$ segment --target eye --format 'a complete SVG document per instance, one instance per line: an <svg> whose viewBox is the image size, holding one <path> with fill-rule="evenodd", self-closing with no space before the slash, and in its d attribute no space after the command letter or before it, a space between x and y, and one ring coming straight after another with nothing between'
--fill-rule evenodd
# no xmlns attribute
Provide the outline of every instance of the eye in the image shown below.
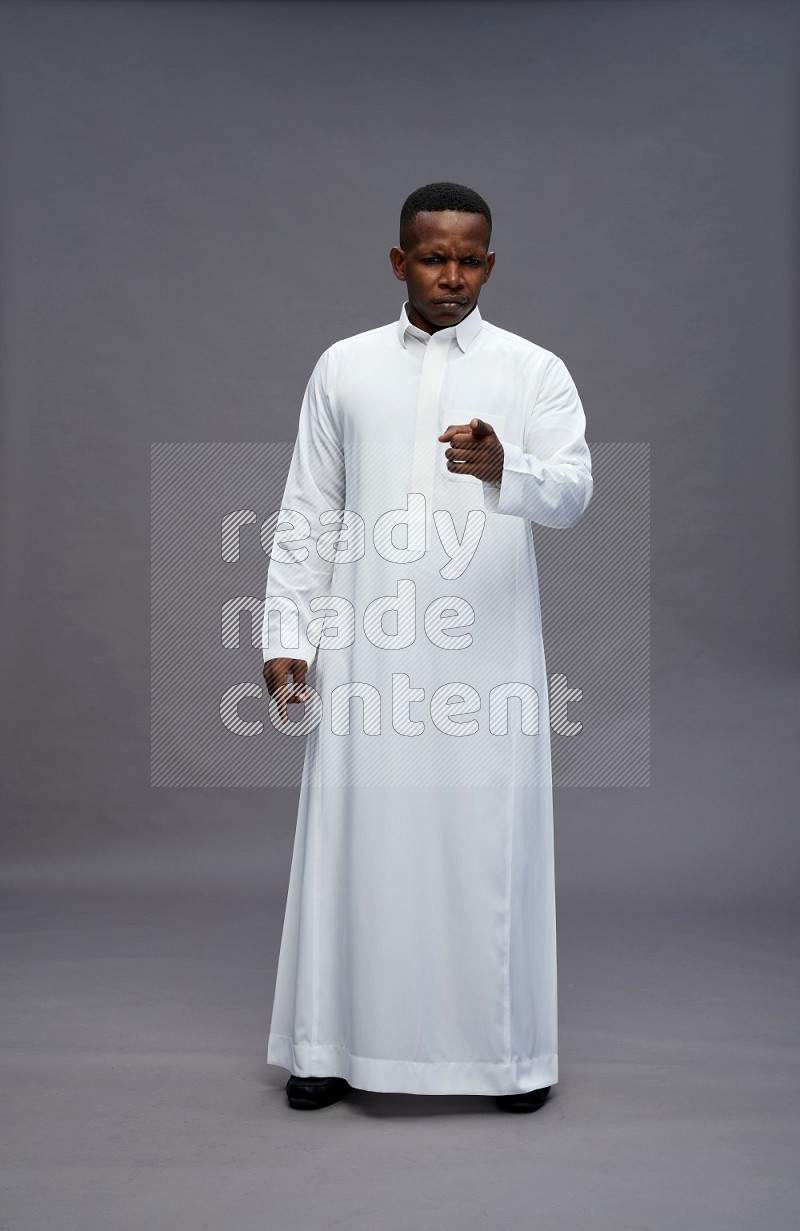
<svg viewBox="0 0 800 1231"><path fill-rule="evenodd" d="M477 265L481 262L476 258L466 258L464 263L475 265Z"/></svg>
<svg viewBox="0 0 800 1231"><path fill-rule="evenodd" d="M435 256L430 256L428 257L422 258L423 263L434 263L440 260L440 258Z"/></svg>

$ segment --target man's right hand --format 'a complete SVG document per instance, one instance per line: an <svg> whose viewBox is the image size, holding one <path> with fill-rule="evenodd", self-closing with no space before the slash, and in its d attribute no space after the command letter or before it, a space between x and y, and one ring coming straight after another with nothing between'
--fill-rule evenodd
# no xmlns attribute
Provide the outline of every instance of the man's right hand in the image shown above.
<svg viewBox="0 0 800 1231"><path fill-rule="evenodd" d="M288 703L293 702L302 702L310 698L312 694L305 687L307 664L304 659L276 658L264 663L263 674L270 695L276 699L282 723L288 722ZM293 683L289 685L288 678L291 673Z"/></svg>

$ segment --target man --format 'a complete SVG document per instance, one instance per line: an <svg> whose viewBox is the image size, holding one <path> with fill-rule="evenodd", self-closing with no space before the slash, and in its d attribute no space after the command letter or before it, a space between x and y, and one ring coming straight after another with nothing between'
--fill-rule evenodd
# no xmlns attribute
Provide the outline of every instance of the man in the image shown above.
<svg viewBox="0 0 800 1231"><path fill-rule="evenodd" d="M553 830L548 698L532 523L565 528L579 521L592 495L592 477L582 404L565 364L554 353L483 320L477 300L494 267L490 210L481 196L462 185L434 182L410 194L401 211L400 246L390 249L391 264L407 295L399 320L332 344L317 362L306 390L269 566L262 640L271 711L279 731L309 729L267 1059L290 1070L287 1097L292 1108L321 1108L355 1088L428 1094L486 1094L508 1111L535 1111L558 1079ZM291 722L287 704L305 700L304 727Z"/></svg>

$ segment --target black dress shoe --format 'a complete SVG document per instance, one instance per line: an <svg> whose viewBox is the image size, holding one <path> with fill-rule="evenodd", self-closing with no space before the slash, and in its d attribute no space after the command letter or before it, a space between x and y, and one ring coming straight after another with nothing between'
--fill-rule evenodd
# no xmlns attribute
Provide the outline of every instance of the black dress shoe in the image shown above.
<svg viewBox="0 0 800 1231"><path fill-rule="evenodd" d="M547 1099L551 1086L531 1091L501 1096L496 1096L496 1101L499 1107L505 1111L523 1113L533 1112L539 1109Z"/></svg>
<svg viewBox="0 0 800 1231"><path fill-rule="evenodd" d="M331 1104L341 1099L349 1088L348 1081L339 1077L302 1077L292 1074L285 1086L289 1104L294 1109L317 1109Z"/></svg>

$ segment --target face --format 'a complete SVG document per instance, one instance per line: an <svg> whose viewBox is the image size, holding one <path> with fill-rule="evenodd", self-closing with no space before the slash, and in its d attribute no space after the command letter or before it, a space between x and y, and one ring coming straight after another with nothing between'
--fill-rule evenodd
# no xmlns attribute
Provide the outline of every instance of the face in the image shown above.
<svg viewBox="0 0 800 1231"><path fill-rule="evenodd" d="M487 223L483 215L451 210L419 212L404 237L405 248L391 248L390 258L395 275L406 283L408 300L407 314L412 323L429 333L458 324L477 304L482 285L488 280L495 261L495 253L487 251Z"/></svg>

